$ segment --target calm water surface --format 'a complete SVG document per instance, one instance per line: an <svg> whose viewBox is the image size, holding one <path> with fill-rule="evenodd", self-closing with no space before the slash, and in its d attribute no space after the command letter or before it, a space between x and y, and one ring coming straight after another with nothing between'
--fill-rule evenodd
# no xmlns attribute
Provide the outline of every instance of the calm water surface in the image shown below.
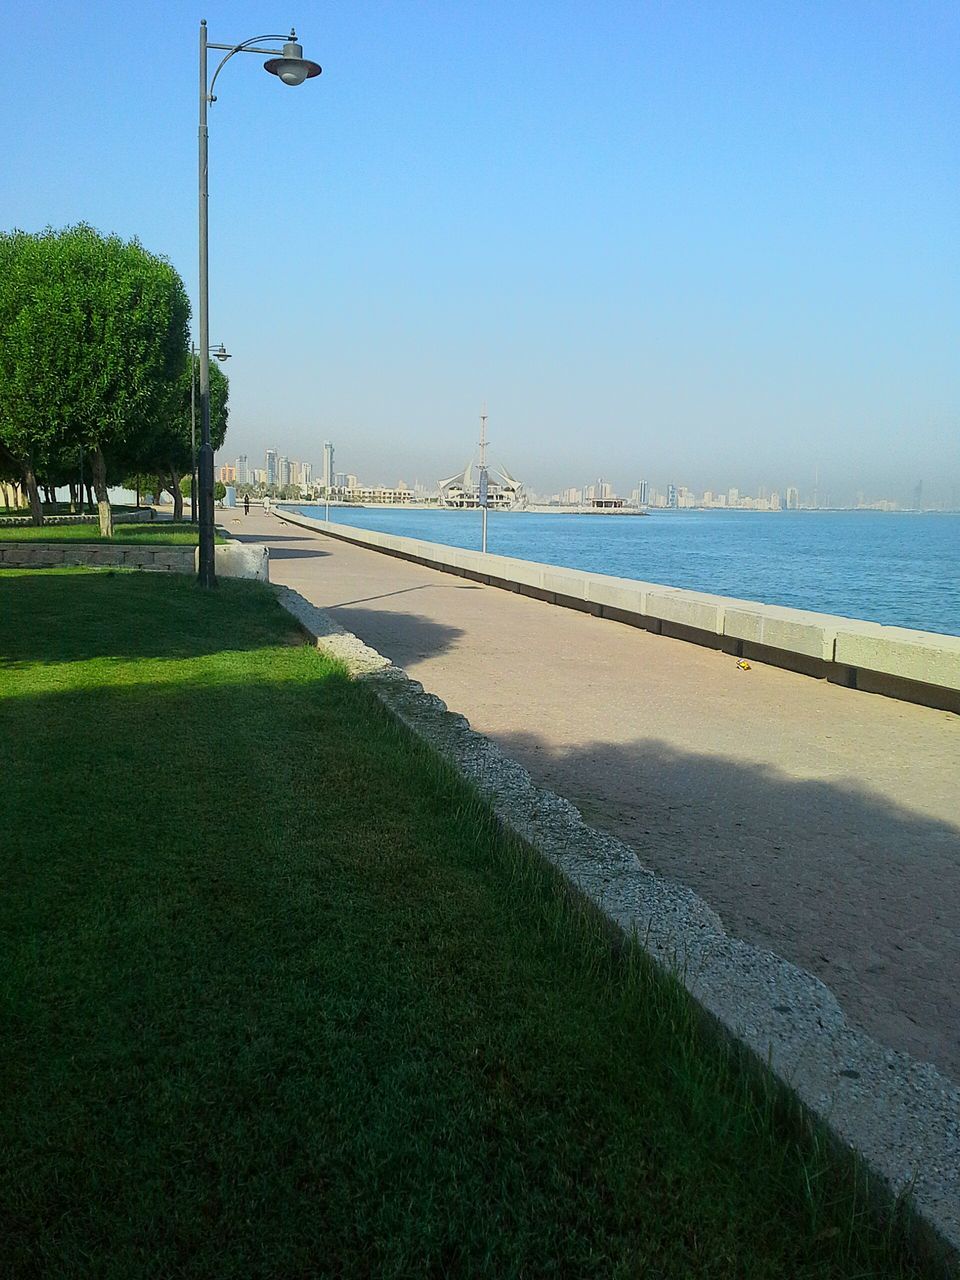
<svg viewBox="0 0 960 1280"><path fill-rule="evenodd" d="M489 513L488 551L544 563L908 627L960 635L960 515L859 512L758 513L745 511L654 512L647 517L509 513ZM465 548L480 549L480 516L478 512L331 507L331 521ZM303 506L303 513L323 519L323 506Z"/></svg>

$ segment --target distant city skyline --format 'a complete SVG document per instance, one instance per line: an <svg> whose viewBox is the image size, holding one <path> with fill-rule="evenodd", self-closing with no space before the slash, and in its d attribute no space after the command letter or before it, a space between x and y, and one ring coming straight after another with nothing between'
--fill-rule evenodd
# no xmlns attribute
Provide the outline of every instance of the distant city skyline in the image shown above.
<svg viewBox="0 0 960 1280"><path fill-rule="evenodd" d="M538 501L577 504L597 497L625 499L637 505L678 509L697 507L773 510L855 508L902 510L960 510L960 486L927 485L922 479L887 493L825 485L816 470L810 486L796 484L707 486L702 488L674 481L653 480L643 476L621 487L602 476L581 483L546 489L525 479L525 492ZM217 455L217 475L223 482L261 484L271 487L303 486L353 488L365 485L371 488L404 489L427 495L436 492L439 478L399 474L388 478L381 470L370 473L334 469L336 442L323 440L321 466L288 457L275 448L264 450L262 468L246 453L230 460L229 442Z"/></svg>

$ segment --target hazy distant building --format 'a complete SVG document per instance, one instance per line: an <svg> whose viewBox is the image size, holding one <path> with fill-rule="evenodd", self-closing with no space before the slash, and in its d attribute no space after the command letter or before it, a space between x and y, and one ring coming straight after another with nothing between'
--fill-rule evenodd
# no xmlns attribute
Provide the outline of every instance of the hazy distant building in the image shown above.
<svg viewBox="0 0 960 1280"><path fill-rule="evenodd" d="M334 485L334 448L333 443L329 441L324 441L323 446L321 477L321 484L326 491Z"/></svg>
<svg viewBox="0 0 960 1280"><path fill-rule="evenodd" d="M732 487L728 489L727 496L727 505L731 507L735 507L738 505L740 497L740 490L736 487Z"/></svg>
<svg viewBox="0 0 960 1280"><path fill-rule="evenodd" d="M277 451L267 449L265 459L266 483L268 487L274 487L277 483Z"/></svg>
<svg viewBox="0 0 960 1280"><path fill-rule="evenodd" d="M301 466L300 482L304 488L311 486L312 476L312 464L308 462L303 462Z"/></svg>
<svg viewBox="0 0 960 1280"><path fill-rule="evenodd" d="M788 486L786 490L785 498L787 510L798 510L800 506L799 495L798 489L794 486Z"/></svg>
<svg viewBox="0 0 960 1280"><path fill-rule="evenodd" d="M645 479L641 479L633 495L636 505L643 506L647 504L648 500L648 481Z"/></svg>
<svg viewBox="0 0 960 1280"><path fill-rule="evenodd" d="M666 506L669 508L677 508L678 504L678 491L677 486L673 484L669 484L667 488L667 495Z"/></svg>
<svg viewBox="0 0 960 1280"><path fill-rule="evenodd" d="M278 456L276 464L276 484L281 488L290 484L290 470L289 459L285 456Z"/></svg>
<svg viewBox="0 0 960 1280"><path fill-rule="evenodd" d="M236 461L236 482L239 484L245 484L249 483L249 475L248 460L246 455L240 455Z"/></svg>

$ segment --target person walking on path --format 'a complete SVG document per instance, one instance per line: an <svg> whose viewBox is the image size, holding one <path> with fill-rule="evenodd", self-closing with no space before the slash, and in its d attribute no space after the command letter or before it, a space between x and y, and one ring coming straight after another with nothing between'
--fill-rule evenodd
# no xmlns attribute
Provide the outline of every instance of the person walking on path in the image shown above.
<svg viewBox="0 0 960 1280"><path fill-rule="evenodd" d="M244 513L247 517L249 514L250 503L249 494L244 494Z"/></svg>

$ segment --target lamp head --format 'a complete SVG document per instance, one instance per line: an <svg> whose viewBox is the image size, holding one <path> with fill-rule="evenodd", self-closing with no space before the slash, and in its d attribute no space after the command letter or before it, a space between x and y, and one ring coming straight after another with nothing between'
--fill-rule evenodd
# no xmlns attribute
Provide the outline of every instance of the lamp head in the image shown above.
<svg viewBox="0 0 960 1280"><path fill-rule="evenodd" d="M317 77L321 72L322 68L314 62L304 59L302 47L297 41L295 32L291 31L290 40L283 45L282 57L268 60L264 65L265 70L275 75L284 83L291 86L301 85L306 79Z"/></svg>
<svg viewBox="0 0 960 1280"><path fill-rule="evenodd" d="M219 347L214 349L212 353L216 359L222 363L231 357L231 353L227 352L224 345L221 343Z"/></svg>

